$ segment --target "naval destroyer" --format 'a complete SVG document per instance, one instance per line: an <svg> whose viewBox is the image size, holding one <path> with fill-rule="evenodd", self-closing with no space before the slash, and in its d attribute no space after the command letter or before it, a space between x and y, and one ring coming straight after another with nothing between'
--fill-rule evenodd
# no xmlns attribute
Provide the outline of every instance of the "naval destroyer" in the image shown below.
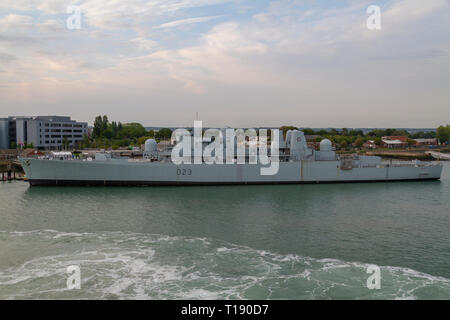
<svg viewBox="0 0 450 320"><path fill-rule="evenodd" d="M240 163L236 160L229 163L219 164L195 163L186 163L176 164L171 158L173 149L160 149L154 139L146 140L143 157L139 159L111 157L111 153L97 153L94 158L81 159L51 158L42 159L32 158L19 158L30 185L128 185L140 185L144 186L157 185L198 185L245 184L291 184L316 183L371 182L439 180L441 175L443 165L438 162L404 161L399 162L383 161L380 157L356 155L337 155L330 140L326 139L321 141L319 150L309 149L303 132L296 130L289 130L285 139L280 134L279 138L277 170L275 174L264 175L260 172L269 165L260 164ZM248 160L250 155L247 149L245 156Z"/></svg>

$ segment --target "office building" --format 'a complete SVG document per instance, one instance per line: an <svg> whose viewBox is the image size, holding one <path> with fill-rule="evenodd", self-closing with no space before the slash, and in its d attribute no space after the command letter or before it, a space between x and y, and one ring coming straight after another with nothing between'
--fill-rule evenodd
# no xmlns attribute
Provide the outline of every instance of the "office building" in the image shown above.
<svg viewBox="0 0 450 320"><path fill-rule="evenodd" d="M50 150L61 149L66 141L69 147L76 147L82 141L84 136L88 134L88 124L83 122L77 122L69 117L61 116L51 116L19 117L13 116L6 119L0 119L0 148L13 148L19 146L28 145L32 144L36 148Z"/></svg>

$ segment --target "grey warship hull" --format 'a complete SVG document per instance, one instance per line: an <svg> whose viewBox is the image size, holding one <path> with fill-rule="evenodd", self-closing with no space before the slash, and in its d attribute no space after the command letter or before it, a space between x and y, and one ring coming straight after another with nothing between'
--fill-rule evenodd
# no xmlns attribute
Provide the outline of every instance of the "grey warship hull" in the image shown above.
<svg viewBox="0 0 450 320"><path fill-rule="evenodd" d="M278 173L274 175L261 175L260 170L262 166L258 164L221 164L203 165L187 164L177 165L170 162L159 162L124 160L111 159L106 161L61 160L33 159L20 159L30 186L47 185L60 186L64 185L89 186L140 186L163 185L239 185L272 184L344 183L367 182L413 181L440 180L442 165L435 163L381 163L374 165L357 164L350 167L344 167L341 161L311 161L307 160L288 162L280 162Z"/></svg>

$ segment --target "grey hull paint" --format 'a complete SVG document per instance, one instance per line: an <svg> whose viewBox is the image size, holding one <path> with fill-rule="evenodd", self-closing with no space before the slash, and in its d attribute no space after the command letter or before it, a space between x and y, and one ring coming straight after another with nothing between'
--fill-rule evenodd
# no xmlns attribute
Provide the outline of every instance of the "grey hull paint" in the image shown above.
<svg viewBox="0 0 450 320"><path fill-rule="evenodd" d="M31 186L209 186L232 185L270 185L303 184L328 184L351 183L364 183L397 182L428 181L436 181L440 178L423 178L421 179L409 179L387 180L363 180L341 181L308 181L264 182L227 182L223 183L217 182L178 182L156 181L96 181L66 180L28 180Z"/></svg>
<svg viewBox="0 0 450 320"><path fill-rule="evenodd" d="M359 167L348 170L340 169L340 161L315 161L281 162L278 173L272 176L265 176L260 174L261 165L238 164L192 165L176 165L172 163L120 161L98 161L21 159L24 170L31 185L157 185L231 185L327 183L360 182L413 181L434 180L441 178L442 165L401 166L397 167L384 166L380 167Z"/></svg>

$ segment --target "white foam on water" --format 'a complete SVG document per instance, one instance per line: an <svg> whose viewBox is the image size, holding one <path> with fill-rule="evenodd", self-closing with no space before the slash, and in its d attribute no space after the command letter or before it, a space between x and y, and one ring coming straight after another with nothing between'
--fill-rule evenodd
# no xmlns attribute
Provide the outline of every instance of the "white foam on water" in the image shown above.
<svg viewBox="0 0 450 320"><path fill-rule="evenodd" d="M191 289L185 293L183 298L189 300L197 299L204 300L215 300L220 299L220 297L218 293L202 289Z"/></svg>
<svg viewBox="0 0 450 320"><path fill-rule="evenodd" d="M382 290L368 290L365 286L368 275L366 271L369 264L331 259L315 259L293 254L283 255L236 245L213 239L119 232L86 233L60 232L53 230L37 230L22 232L1 232L2 238L9 237L15 241L23 241L52 248L53 254L31 258L23 263L0 269L0 299L17 298L39 298L154 299L323 299L343 298L348 299L395 299L450 298L450 279L425 274L408 268L381 266ZM74 291L66 290L66 268L70 265L80 265L83 289Z"/></svg>

